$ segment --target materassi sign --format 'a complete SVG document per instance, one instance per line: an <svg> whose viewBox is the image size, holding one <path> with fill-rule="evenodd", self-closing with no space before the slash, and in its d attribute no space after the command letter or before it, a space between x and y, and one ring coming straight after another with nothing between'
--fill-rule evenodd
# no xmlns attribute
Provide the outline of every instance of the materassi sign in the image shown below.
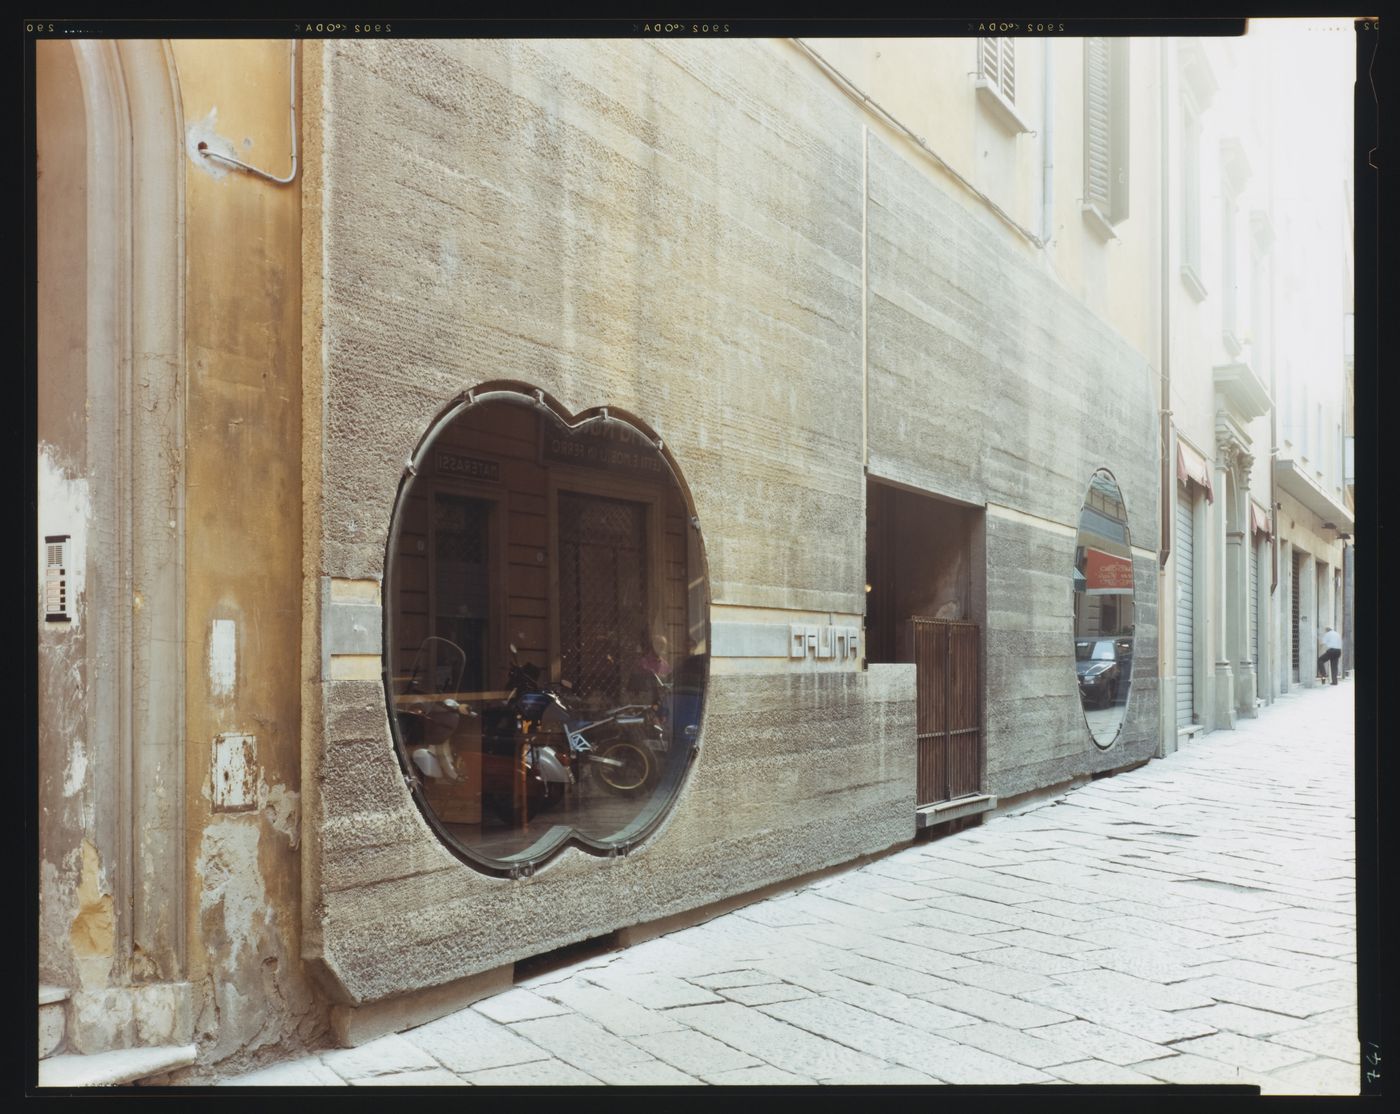
<svg viewBox="0 0 1400 1114"><path fill-rule="evenodd" d="M639 433L621 422L609 420L595 420L573 429L549 422L542 423L541 457L543 461L578 465L625 473L657 476L666 473L666 464L654 445Z"/></svg>
<svg viewBox="0 0 1400 1114"><path fill-rule="evenodd" d="M448 475L462 478L477 479L495 482L499 480L499 462L479 459L444 450L438 450L434 455L434 464L436 472L440 475Z"/></svg>

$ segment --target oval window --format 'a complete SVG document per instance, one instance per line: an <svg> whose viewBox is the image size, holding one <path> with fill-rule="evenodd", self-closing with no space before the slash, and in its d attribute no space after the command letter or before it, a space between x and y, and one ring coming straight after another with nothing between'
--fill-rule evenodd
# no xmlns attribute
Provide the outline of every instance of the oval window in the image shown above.
<svg viewBox="0 0 1400 1114"><path fill-rule="evenodd" d="M1082 706L1092 738L1098 746L1109 747L1122 727L1132 675L1134 640L1134 606L1133 563L1127 519L1122 496L1114 477L1104 468L1093 475L1080 513L1073 574L1073 599L1075 667Z"/></svg>
<svg viewBox="0 0 1400 1114"><path fill-rule="evenodd" d="M571 842L596 853L624 852L654 829L674 801L698 743L708 664L708 588L701 539L682 484L656 441L603 410L572 425L535 397L494 390L454 409L425 437L401 486L390 532L385 600L385 682L393 735L407 780L430 825L448 845L479 869L506 874L527 871Z"/></svg>

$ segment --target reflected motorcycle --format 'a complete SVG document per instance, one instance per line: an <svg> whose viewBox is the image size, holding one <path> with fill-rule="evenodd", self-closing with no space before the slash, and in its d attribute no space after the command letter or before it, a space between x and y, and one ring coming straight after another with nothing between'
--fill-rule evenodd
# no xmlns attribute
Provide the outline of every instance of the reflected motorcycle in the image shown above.
<svg viewBox="0 0 1400 1114"><path fill-rule="evenodd" d="M549 804L566 786L580 784L591 774L613 795L630 796L648 791L655 782L658 770L657 754L666 751L665 735L655 705L631 704L617 706L594 718L585 713L565 682L557 686L541 684L537 665L519 663L513 646L508 679L509 692L503 708L486 713L482 746L500 755L520 749L525 768L552 790L544 795Z"/></svg>

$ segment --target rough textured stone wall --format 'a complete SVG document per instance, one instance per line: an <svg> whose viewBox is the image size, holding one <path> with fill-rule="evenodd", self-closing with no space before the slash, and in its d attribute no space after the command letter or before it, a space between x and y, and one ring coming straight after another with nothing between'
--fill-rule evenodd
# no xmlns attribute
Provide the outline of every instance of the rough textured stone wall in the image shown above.
<svg viewBox="0 0 1400 1114"><path fill-rule="evenodd" d="M869 437L871 474L987 506L986 705L987 791L1007 796L1151 755L1156 740L1156 564L1139 556L1135 572L1136 638L1132 695L1123 733L1107 752L1094 745L1080 708L1073 662L1072 568L1075 530L1090 477L1099 466L1111 469L1124 495L1134 545L1149 552L1158 545L1156 412L1149 369L1133 349L1048 275L1032 265L1004 232L968 211L916 165L872 137L869 158Z"/></svg>
<svg viewBox="0 0 1400 1114"><path fill-rule="evenodd" d="M1091 743L1074 682L1070 576L1074 526L1093 469L1112 468L1132 512L1135 544L1155 546L1155 405L1142 359L1011 243L1005 228L955 202L927 168L865 133L862 113L807 61L780 42L338 42L324 44L324 190L307 205L318 211L325 444L320 573L344 581L382 578L387 531L403 463L438 413L467 388L499 380L538 386L574 412L604 404L632 414L663 437L692 495L706 546L711 595L717 606L859 614L864 610L863 309L867 309L870 474L1006 513L985 523L989 790L1008 794L1149 754L1156 721L1156 685L1138 675L1124 734L1107 753ZM460 863L434 839L406 792L390 743L382 687L372 679L326 681L320 739L307 738L317 776L307 944L352 1000L376 1000L782 880L888 846L913 834L913 668L798 673L776 658L731 675L715 660L699 759L668 821L632 856L602 861L572 849L526 880L491 879ZM1138 661L1155 661L1155 570L1139 568ZM867 218L869 289L862 289L862 227Z"/></svg>
<svg viewBox="0 0 1400 1114"><path fill-rule="evenodd" d="M1126 714L1119 734L1111 746L1103 750L1092 741L1082 709L1074 666L1072 589L1066 571L1074 566L1075 534L1038 525L1032 520L989 514L987 522L986 737L987 791L1006 797L1059 783L1079 775L1117 768L1154 755L1158 731L1156 564L1152 557L1134 556L1135 610L1134 666Z"/></svg>
<svg viewBox="0 0 1400 1114"><path fill-rule="evenodd" d="M706 546L711 595L716 603L854 613L863 607L864 541L860 359L861 123L841 96L780 43L428 42L325 44L323 350L326 407L322 574L347 580L379 578L402 463L445 404L472 386L502 379L537 386L575 412L604 404L635 416L663 437L689 488ZM617 928L673 914L887 847L913 836L913 670L787 673L712 674L699 757L667 822L630 856L604 860L570 849L525 880L492 879L459 862L434 838L406 791L390 742L382 687L372 679L327 681L315 800L317 883L307 944L352 1000L368 1001L443 982Z"/></svg>

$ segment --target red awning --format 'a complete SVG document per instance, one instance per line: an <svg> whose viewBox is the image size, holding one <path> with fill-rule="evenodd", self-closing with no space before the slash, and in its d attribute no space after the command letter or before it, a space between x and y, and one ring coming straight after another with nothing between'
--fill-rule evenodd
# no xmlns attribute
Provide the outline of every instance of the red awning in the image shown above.
<svg viewBox="0 0 1400 1114"><path fill-rule="evenodd" d="M1205 458L1188 444L1178 438L1177 473L1179 481L1183 483L1194 482L1205 491L1208 502L1213 502L1213 489L1210 478L1210 468Z"/></svg>
<svg viewBox="0 0 1400 1114"><path fill-rule="evenodd" d="M1250 504L1252 533L1261 533L1268 537L1273 536L1270 524L1270 518L1268 510L1257 502L1251 499Z"/></svg>

